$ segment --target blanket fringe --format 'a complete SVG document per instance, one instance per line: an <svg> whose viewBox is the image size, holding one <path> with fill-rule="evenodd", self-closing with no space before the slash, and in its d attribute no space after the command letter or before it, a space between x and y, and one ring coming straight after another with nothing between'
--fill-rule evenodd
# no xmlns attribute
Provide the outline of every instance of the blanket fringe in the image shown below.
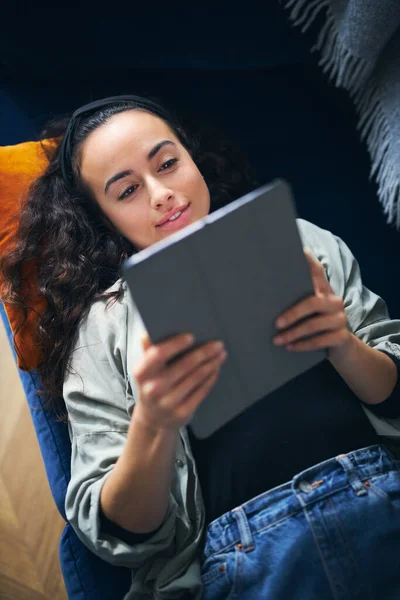
<svg viewBox="0 0 400 600"><path fill-rule="evenodd" d="M370 178L374 176L378 186L378 195L389 224L395 223L396 227L400 230L400 181L395 163L394 155L390 150L390 130L380 100L376 84L371 73L371 65L362 58L353 56L343 45L341 41L329 0L280 0L286 9L290 9L290 19L294 26L300 27L303 33L309 29L322 11L326 10L326 20L318 36L316 43L311 50L319 52L321 56L319 64L336 86L346 88L355 104L359 119L358 128L362 140L366 143L372 162Z"/></svg>

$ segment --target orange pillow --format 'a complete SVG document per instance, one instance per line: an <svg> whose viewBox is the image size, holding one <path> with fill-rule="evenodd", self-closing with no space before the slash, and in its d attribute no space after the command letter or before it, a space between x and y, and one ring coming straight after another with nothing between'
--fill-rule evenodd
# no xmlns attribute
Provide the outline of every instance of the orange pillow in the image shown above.
<svg viewBox="0 0 400 600"><path fill-rule="evenodd" d="M46 168L48 161L40 142L26 142L19 145L0 147L0 220L3 225L0 230L0 256L13 248L24 196L29 186ZM40 360L40 349L33 339L37 317L34 311L28 311L28 320L21 332L15 336L15 342L18 349L18 366L25 371L36 368ZM36 261L31 261L25 265L23 275L29 283L28 289L23 290L30 299L26 302L40 314L45 310L46 302L37 289L37 280ZM5 308L13 333L21 321L22 315L21 309L5 304ZM43 144L52 144L55 140L46 140Z"/></svg>

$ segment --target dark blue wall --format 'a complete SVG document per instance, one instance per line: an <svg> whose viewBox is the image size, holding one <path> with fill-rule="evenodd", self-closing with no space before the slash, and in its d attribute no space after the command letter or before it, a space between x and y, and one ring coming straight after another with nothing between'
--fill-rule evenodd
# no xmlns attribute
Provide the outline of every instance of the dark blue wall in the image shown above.
<svg viewBox="0 0 400 600"><path fill-rule="evenodd" d="M261 183L276 177L285 177L293 185L299 215L333 231L347 242L360 262L365 283L386 299L393 316L400 316L400 299L397 269L399 233L386 224L377 196L375 183L369 181L370 162L365 147L359 142L353 105L345 93L331 86L316 64L316 56L309 53L313 32L306 37L288 25L287 14L274 2L261 10L246 4L246 12L233 14L231 4L217 13L170 4L156 20L153 8L135 6L129 14L122 12L80 16L81 21L67 11L55 37L34 39L37 30L25 20L19 35L9 31L2 74L3 92L0 96L0 143L7 144L32 139L50 116L68 112L81 104L101 96L128 92L154 96L180 113L196 120L218 124L248 153ZM47 14L43 27L51 26Z"/></svg>

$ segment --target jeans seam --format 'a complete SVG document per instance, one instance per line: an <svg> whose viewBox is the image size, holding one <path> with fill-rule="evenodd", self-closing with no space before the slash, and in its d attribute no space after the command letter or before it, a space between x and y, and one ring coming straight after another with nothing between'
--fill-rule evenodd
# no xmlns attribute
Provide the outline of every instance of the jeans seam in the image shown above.
<svg viewBox="0 0 400 600"><path fill-rule="evenodd" d="M335 592L335 588L328 569L321 549L319 543L318 539L314 531L310 517L308 513L307 506L303 507L303 512L306 518L314 540L317 549L330 587L334 600L338 600L337 596Z"/></svg>
<svg viewBox="0 0 400 600"><path fill-rule="evenodd" d="M322 500L330 498L334 495L345 490L352 486L347 482L343 486L318 497L309 502L303 507L301 507L297 510L293 511L284 517L274 521L271 523L258 529L254 529L253 534L254 535L261 533L269 529L302 512L306 508L310 507ZM400 471L400 465L398 468L394 467L389 469L382 470L375 473L360 477L361 481L367 481L371 478L387 474L396 471ZM225 546L212 551L207 557L226 551L234 546L238 542L234 541ZM240 541L239 537L237 541Z"/></svg>
<svg viewBox="0 0 400 600"><path fill-rule="evenodd" d="M230 600L230 599L235 597L235 596L239 598L240 596L242 580L243 580L242 573L242 568L243 552L236 549L235 552L235 576L233 580L232 589L229 595L226 600ZM237 587L236 585L237 582Z"/></svg>
<svg viewBox="0 0 400 600"><path fill-rule="evenodd" d="M299 510L294 511L290 513L284 517L273 522L263 527L254 530L253 535L255 535L259 533L261 533L273 527L282 523L288 519L301 513L303 508L299 508Z"/></svg>
<svg viewBox="0 0 400 600"><path fill-rule="evenodd" d="M351 486L348 481L341 487L335 489L315 498L311 501L306 503L305 507L311 507L316 503L322 500L331 498L334 495L345 490ZM277 524L279 524L289 518L298 514L302 511L303 507L301 507L297 510L293 511L284 517L271 523L268 525L259 529L254 530L253 534L259 533L264 531L272 527ZM362 482L367 481L371 478L383 475L390 473L394 471L400 471L400 465L399 468L393 468L382 470L377 472L373 475L368 475L359 478Z"/></svg>
<svg viewBox="0 0 400 600"><path fill-rule="evenodd" d="M356 560L355 561L355 556L348 542L348 538L346 535L341 522L337 517L336 511L334 506L332 502L332 498L328 498L328 502L331 507L332 515L335 521L337 528L341 535L344 546L348 555L350 555L352 562L352 569L356 572L358 564Z"/></svg>
<svg viewBox="0 0 400 600"><path fill-rule="evenodd" d="M226 578L226 574L222 574L220 568L220 566L215 566L211 572L214 575L210 576L207 573L201 577L203 578L205 584L207 585L212 582L219 578L224 577ZM226 563L222 563L225 564L226 566ZM229 578L228 581L229 583Z"/></svg>

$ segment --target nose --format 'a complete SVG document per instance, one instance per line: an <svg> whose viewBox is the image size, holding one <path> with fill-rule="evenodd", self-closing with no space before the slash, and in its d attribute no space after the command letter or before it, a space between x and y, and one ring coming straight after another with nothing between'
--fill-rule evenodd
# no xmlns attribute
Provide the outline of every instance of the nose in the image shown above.
<svg viewBox="0 0 400 600"><path fill-rule="evenodd" d="M151 186L150 192L151 204L152 208L159 208L173 200L174 196L174 192L169 187L165 186L162 182L158 181L154 181Z"/></svg>

